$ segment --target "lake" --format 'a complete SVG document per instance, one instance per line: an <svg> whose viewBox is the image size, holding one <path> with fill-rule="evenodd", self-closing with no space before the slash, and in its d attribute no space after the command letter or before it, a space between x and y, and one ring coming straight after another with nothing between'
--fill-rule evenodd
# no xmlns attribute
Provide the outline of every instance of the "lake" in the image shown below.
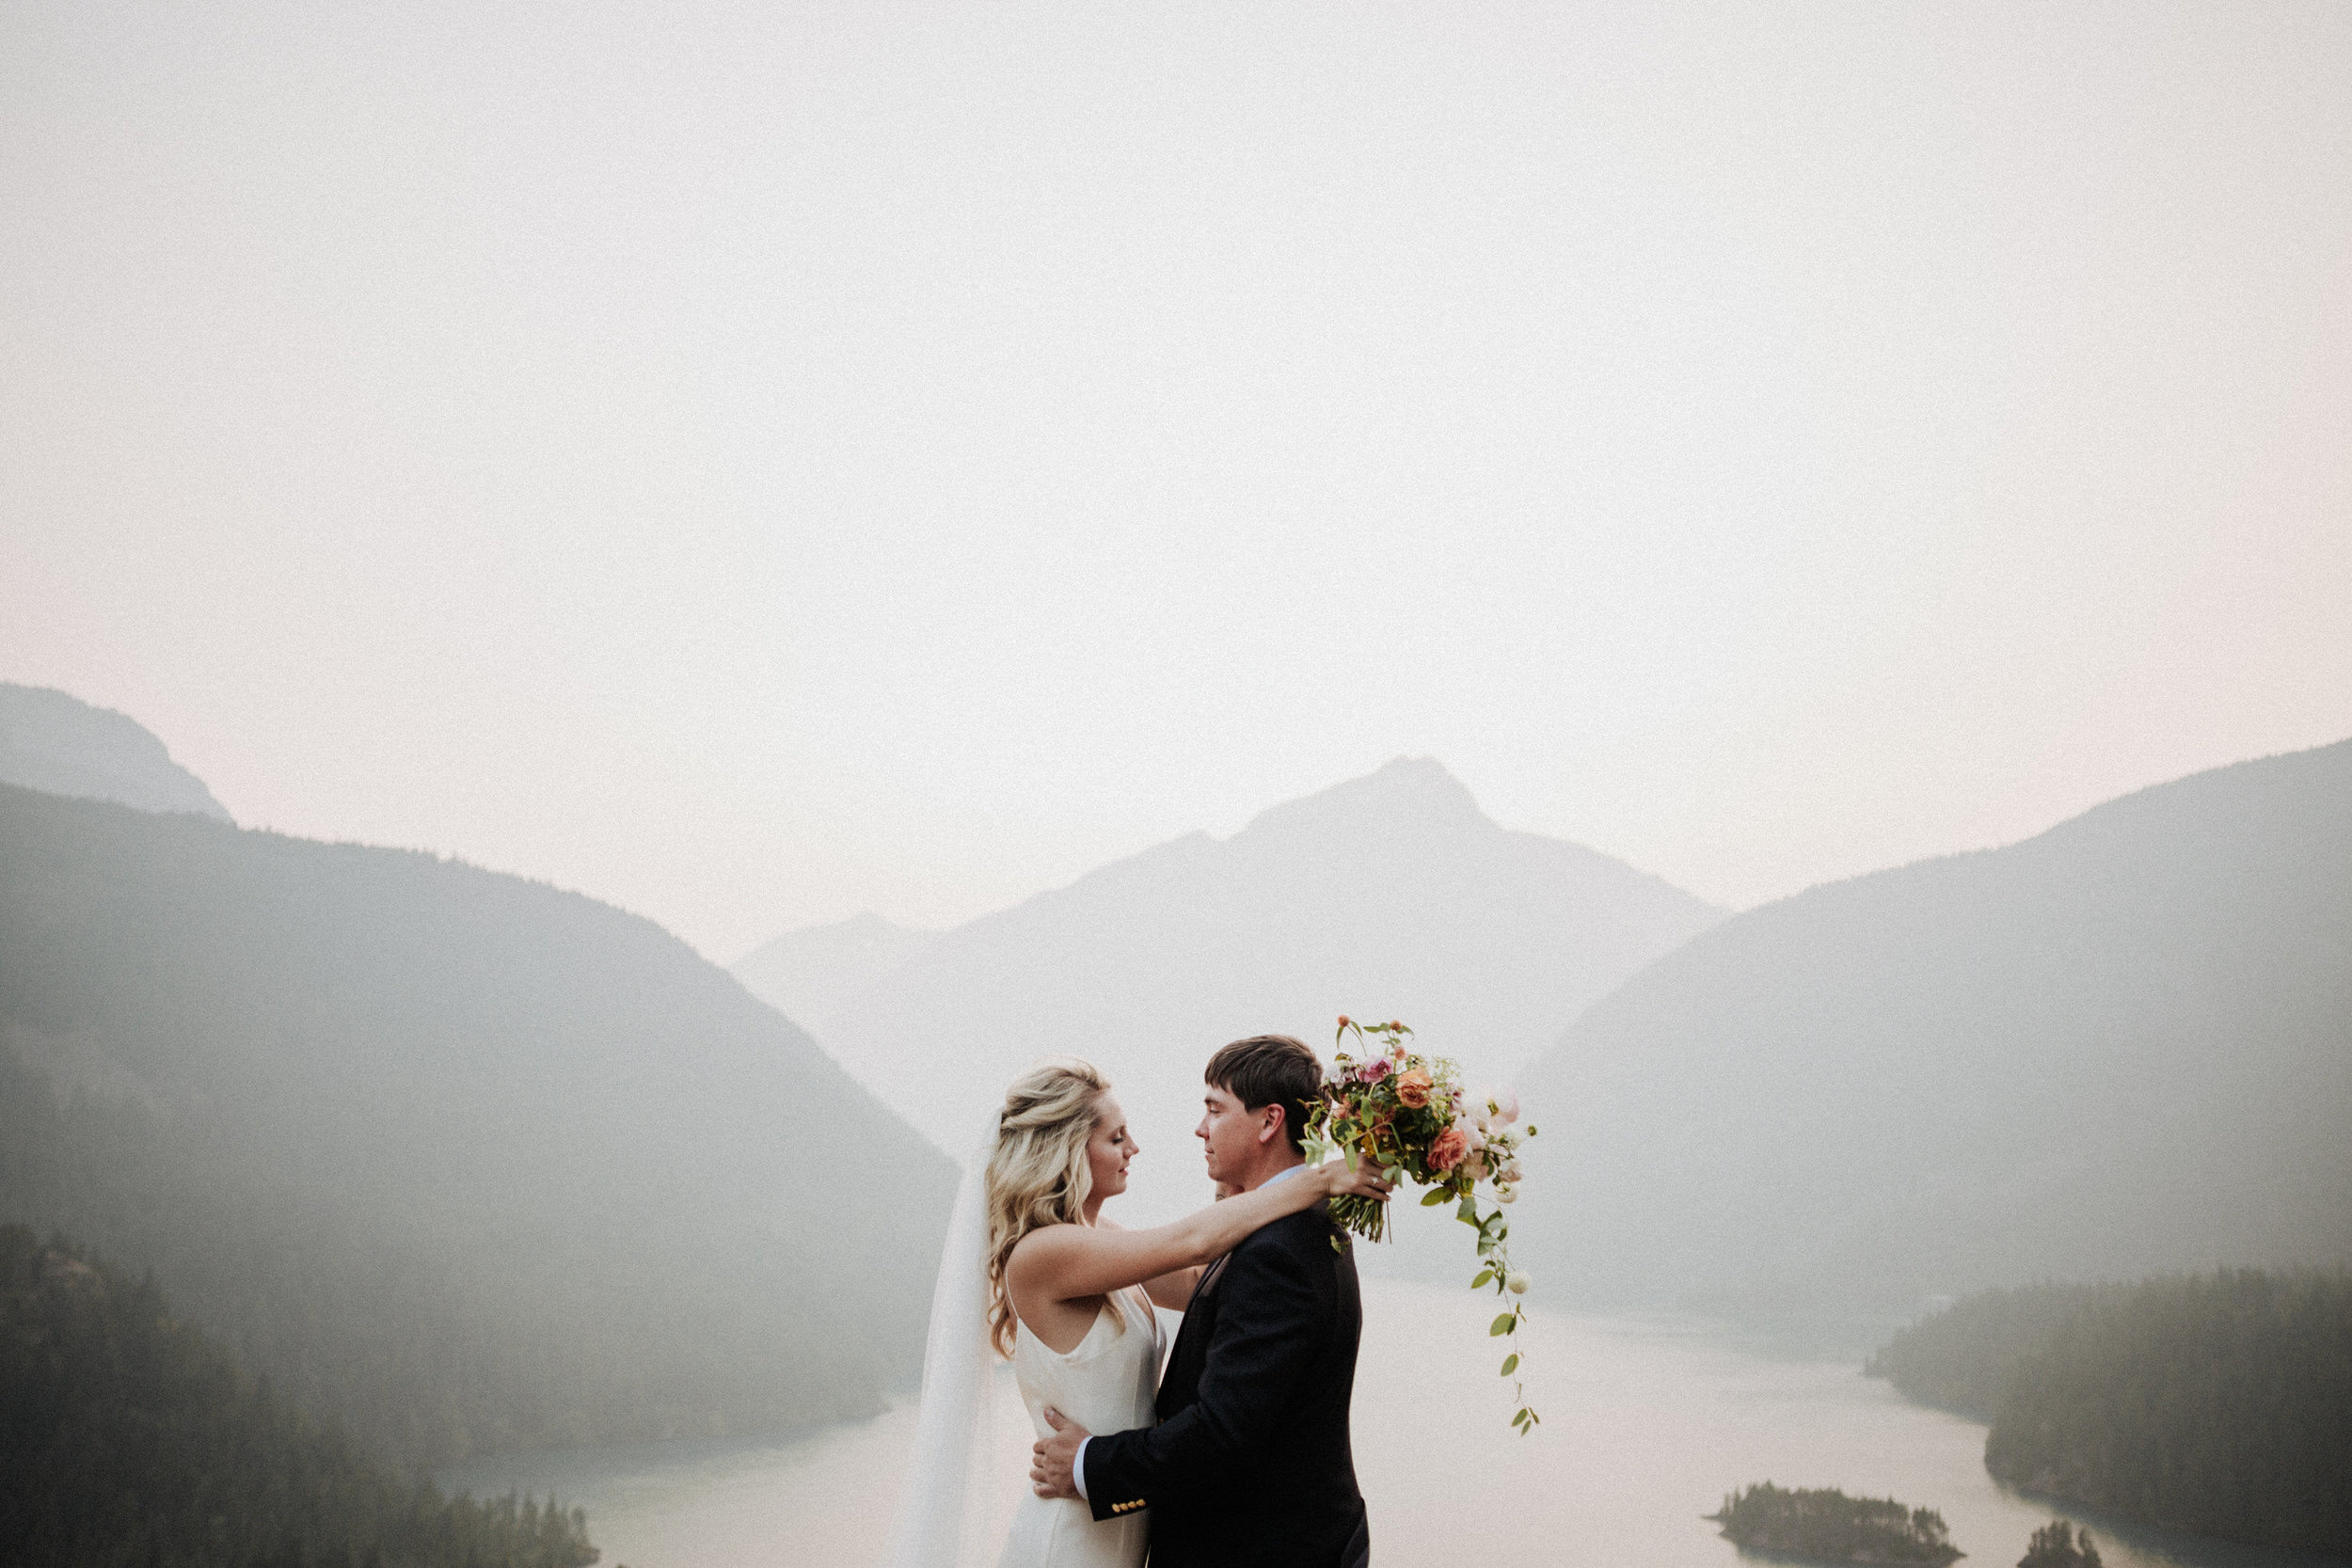
<svg viewBox="0 0 2352 1568"><path fill-rule="evenodd" d="M1404 1281L1369 1279L1354 1419L1359 1475L1370 1507L1375 1562L1429 1563L1482 1558L1579 1568L1730 1568L1741 1558L1704 1518L1731 1488L1769 1479L1784 1486L1831 1486L1940 1510L1971 1563L2009 1568L2057 1509L2002 1491L1982 1469L1982 1425L1907 1403L1854 1363L1772 1354L1690 1325L1534 1313L1523 1338L1531 1399L1545 1420L1525 1439L1509 1431L1509 1386L1495 1375L1501 1354L1485 1335L1493 1297ZM443 1474L443 1484L485 1494L521 1488L585 1507L607 1568L878 1568L915 1420L911 1402L874 1418L785 1440L686 1443L491 1458ZM2110 1568L2344 1568L2340 1560L2166 1535L2067 1509L2066 1515L2091 1527ZM1017 1499L1030 1434L1010 1391L1001 1400L1007 1515Z"/></svg>

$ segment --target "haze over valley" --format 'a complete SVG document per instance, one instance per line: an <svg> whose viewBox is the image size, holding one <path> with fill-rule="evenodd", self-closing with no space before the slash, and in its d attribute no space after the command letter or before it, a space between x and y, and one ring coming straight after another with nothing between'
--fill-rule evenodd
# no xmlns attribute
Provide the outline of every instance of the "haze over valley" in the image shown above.
<svg viewBox="0 0 2352 1568"><path fill-rule="evenodd" d="M20 0L0 21L0 1477L5 1568L951 1568L887 1558L897 1505L987 1497L958 1568L1067 1568L997 1559L1041 1417L1007 1396L977 1488L942 1484L967 1404L924 1385L987 1275L938 1259L1009 1079L1042 1056L1086 1057L1115 1084L1134 1158L1109 1222L1228 1230L1272 1200L1215 1203L1199 1138L1205 1061L1229 1040L1283 1032L1331 1061L1343 1013L1427 1052L1324 1084L1325 1126L1407 1178L1392 1205L1326 1210L1366 1240L1284 1232L1365 1309L1349 1404L1327 1358L1313 1433L1336 1505L1351 1453L1379 1562L1736 1568L1762 1552L1821 1568L2343 1568L2352 1563L2352 8L2336 1L1370 5L873 1L128 6ZM1171 1540L1146 1485L1093 1540ZM1135 1242L1060 1229L1027 1254L1121 1252ZM1119 1395L1142 1400L1146 1338L1119 1335ZM1075 1175L1025 1211L1066 1218Z"/></svg>
<svg viewBox="0 0 2352 1568"><path fill-rule="evenodd" d="M1283 1031L1327 1047L1335 1013L1351 1009L1409 1019L1430 1046L1499 1081L1592 1001L1721 918L1724 911L1618 861L1580 846L1498 827L1436 760L1399 758L1369 776L1269 809L1223 842L1200 832L1096 870L1077 882L929 940L906 934L850 946L860 927L826 928L767 945L734 967L747 985L783 1006L791 992L762 988L787 952L840 954L819 1038L843 1066L940 1146L960 1155L976 1143L993 1099L1020 1069L1042 1054L1076 1054L1101 1065L1120 1085L1144 1150L1134 1178L1138 1212L1170 1215L1197 1198L1200 1068L1216 1045L1248 1034ZM800 982L813 1001L828 987Z"/></svg>
<svg viewBox="0 0 2352 1568"><path fill-rule="evenodd" d="M1272 1027L1322 1042L1335 1004L1400 1016L1491 1083L1514 1076L1539 1138L1514 1244L1547 1307L1692 1311L1728 1323L1804 1325L1842 1344L1956 1292L2036 1278L2122 1278L2226 1266L2341 1268L2351 1256L2352 741L2153 786L2011 847L1897 868L1732 916L1596 850L1496 826L1436 760L1416 758L1265 813L1227 841L1197 832L953 931L906 931L874 916L778 938L737 966L744 981L824 1019L823 1044L652 924L580 896L410 851L312 843L233 826L146 732L48 692L17 704L52 721L17 749L77 793L0 785L0 1219L59 1230L113 1265L168 1281L172 1307L308 1412L401 1465L472 1465L452 1475L601 1488L595 1473L497 1456L669 1440L755 1440L870 1416L912 1389L954 1164L1011 1072L1040 1053L1084 1053L1114 1074L1145 1148L1128 1219L1146 1224L1205 1197L1190 1136L1202 1059L1223 1038ZM1366 1269L1459 1283L1464 1247L1447 1217L1409 1211ZM403 1528L521 1531L563 1568L582 1527L491 1512Z"/></svg>
<svg viewBox="0 0 2352 1568"><path fill-rule="evenodd" d="M178 1306L298 1402L407 1462L445 1462L481 1449L769 1430L872 1412L918 1363L932 1266L954 1169L782 1018L654 925L583 897L409 851L304 842L183 813L161 814L0 784L0 1218L59 1229L125 1269L153 1271Z"/></svg>

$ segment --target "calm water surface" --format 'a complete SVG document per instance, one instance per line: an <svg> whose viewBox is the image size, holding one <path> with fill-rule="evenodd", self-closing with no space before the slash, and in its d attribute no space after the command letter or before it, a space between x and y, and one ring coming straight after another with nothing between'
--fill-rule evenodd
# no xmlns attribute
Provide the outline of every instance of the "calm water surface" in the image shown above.
<svg viewBox="0 0 2352 1568"><path fill-rule="evenodd" d="M1973 1564L2009 1568L2055 1509L2001 1491L1982 1469L1983 1426L1908 1404L1848 1362L1772 1358L1689 1329L1538 1313L1524 1338L1531 1395L1545 1423L1525 1440L1508 1430L1508 1386L1494 1375L1501 1357L1483 1334L1493 1298L1408 1283L1368 1279L1355 1430L1359 1475L1371 1511L1375 1560L1391 1564L1466 1560L1470 1556L1578 1568L1733 1568L1742 1559L1703 1518L1731 1487L1769 1479L1786 1486L1831 1486L1940 1510ZM518 1487L585 1507L605 1564L645 1568L874 1568L881 1563L915 1418L910 1405L795 1440L684 1444L496 1458L444 1474L443 1483L492 1494ZM2109 1568L2344 1568L2341 1561L2137 1531L2071 1510L2094 1529ZM1009 1518L1031 1438L1016 1398L999 1398Z"/></svg>

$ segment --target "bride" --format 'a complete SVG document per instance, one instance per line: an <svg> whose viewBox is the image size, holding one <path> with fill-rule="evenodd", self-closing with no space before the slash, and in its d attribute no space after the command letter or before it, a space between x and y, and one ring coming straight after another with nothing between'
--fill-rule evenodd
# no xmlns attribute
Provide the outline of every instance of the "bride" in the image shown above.
<svg viewBox="0 0 2352 1568"><path fill-rule="evenodd" d="M1389 1187L1373 1170L1328 1164L1221 1200L1168 1226L1128 1232L1099 1213L1105 1200L1126 1190L1128 1164L1139 1151L1107 1080L1078 1058L1047 1058L1013 1081L982 1154L967 1166L935 1289L915 1457L901 1505L892 1568L977 1568L991 1560L984 1537L988 1489L1022 1484L1018 1472L987 1473L990 1386L996 1358L1008 1358L1037 1436L1048 1437L1047 1406L1095 1433L1154 1425L1156 1383L1164 1344L1153 1304L1182 1311L1203 1268L1261 1227L1338 1195L1384 1195ZM1097 1523L1082 1500L1040 1498L1025 1489L998 1568L1138 1568L1146 1557L1146 1519L1140 1513Z"/></svg>

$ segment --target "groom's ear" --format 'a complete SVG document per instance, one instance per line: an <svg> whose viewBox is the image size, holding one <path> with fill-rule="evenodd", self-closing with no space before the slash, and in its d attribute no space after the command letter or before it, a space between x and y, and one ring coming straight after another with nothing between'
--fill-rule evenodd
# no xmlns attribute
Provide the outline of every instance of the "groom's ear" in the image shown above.
<svg viewBox="0 0 2352 1568"><path fill-rule="evenodd" d="M1280 1103L1276 1102L1261 1108L1265 1119L1262 1123L1256 1139L1263 1145L1283 1134L1287 1110Z"/></svg>

